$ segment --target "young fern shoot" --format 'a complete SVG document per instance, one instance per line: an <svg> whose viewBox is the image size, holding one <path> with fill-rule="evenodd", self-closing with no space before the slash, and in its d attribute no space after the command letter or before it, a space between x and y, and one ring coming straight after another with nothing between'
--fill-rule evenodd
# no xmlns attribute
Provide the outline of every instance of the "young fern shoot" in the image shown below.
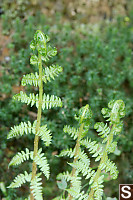
<svg viewBox="0 0 133 200"><path fill-rule="evenodd" d="M119 134L121 132L123 125L121 118L125 116L125 106L123 100L113 100L108 104L108 108L103 108L101 112L102 112L104 118L106 118L108 123L99 122L94 125L94 128L97 130L98 134L103 140L100 145L97 141L93 141L87 137L85 138L88 131L92 114L90 107L87 105L79 110L79 116L74 118L77 119L79 123L79 128L77 129L73 127L67 126L64 127L64 132L67 132L76 142L74 149L70 149L64 150L60 153L60 157L64 156L68 156L73 159L73 163L67 163L72 167L72 171L70 173L68 172L60 173L57 177L58 181L57 184L60 189L65 190L61 196L54 198L54 200L102 200L103 193L103 189L104 177L103 172L109 173L112 179L116 179L118 175L118 171L116 165L109 159L108 155L114 152L117 145L117 141L114 141L114 136ZM97 169L98 170L94 170L90 165L90 160L85 152L84 152L83 148L84 146L95 159L95 162L99 162ZM84 179L89 179L89 192L85 192L82 188L82 183L81 174L86 178ZM67 182L71 183L67 188Z"/></svg>
<svg viewBox="0 0 133 200"><path fill-rule="evenodd" d="M44 153L42 153L42 148L38 149L39 139L43 141L46 146L50 146L52 136L50 130L48 130L47 125L41 126L41 119L42 109L50 109L53 107L61 107L62 105L61 99L59 97L52 95L46 95L43 91L43 84L49 82L57 76L62 71L62 67L58 65L54 65L47 67L43 68L43 61L46 63L49 59L57 54L57 50L49 45L47 45L50 39L47 35L43 34L40 30L37 30L34 36L34 38L30 45L31 50L38 52L38 55L32 55L29 62L33 65L37 65L39 69L39 75L37 71L35 74L31 73L23 76L21 84L24 86L28 84L40 87L39 88L39 94L32 93L28 96L27 94L22 91L14 96L14 100L17 100L27 104L27 105L31 104L31 108L34 104L37 108L37 121L36 119L32 125L31 122L21 122L20 125L12 127L8 135L8 139L19 136L23 136L25 134L31 134L31 133L35 135L34 144L34 151L31 151L27 148L23 151L17 153L12 159L9 164L9 166L14 165L18 165L30 159L33 161L32 167L32 171L33 172L29 173L25 170L24 174L19 174L10 185L9 188L16 188L20 187L23 183L28 182L30 183L30 200L43 200L42 191L41 174L43 173L48 180L50 174L49 165L46 158ZM41 172L37 174L37 166Z"/></svg>

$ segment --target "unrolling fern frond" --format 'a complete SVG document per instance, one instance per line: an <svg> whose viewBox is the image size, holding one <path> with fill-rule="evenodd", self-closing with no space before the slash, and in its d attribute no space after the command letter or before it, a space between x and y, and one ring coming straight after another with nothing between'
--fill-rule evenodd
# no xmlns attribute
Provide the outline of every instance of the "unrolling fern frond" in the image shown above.
<svg viewBox="0 0 133 200"><path fill-rule="evenodd" d="M42 179L43 178L40 178L41 173L39 173L39 175L38 173L32 181L31 180L30 188L32 191L33 195L35 199L36 200L43 200L42 193L42 181L41 183Z"/></svg>
<svg viewBox="0 0 133 200"><path fill-rule="evenodd" d="M42 109L50 109L53 107L61 107L62 105L61 99L59 97L43 93L44 85L42 84L49 82L57 76L62 71L62 67L56 64L54 64L48 67L46 64L49 59L57 54L57 49L53 48L46 43L51 39L46 35L41 32L42 31L37 30L31 43L30 48L34 51L30 58L30 64L38 66L38 72L28 74L23 76L21 83L22 87L28 84L38 87L39 94L30 93L29 95L22 91L14 96L13 99L21 102L31 106L31 108L34 104L37 108L37 119L32 126L31 122L22 122L17 126L12 127L9 133L7 139L11 138L24 135L31 134L31 133L35 134L34 143L34 151L30 151L27 147L25 151L18 152L12 159L9 164L9 166L14 165L18 165L30 159L33 160L32 167L32 171L31 175L26 172L17 176L14 180L9 187L14 188L19 187L26 182L30 182L31 189L30 192L30 200L43 200L42 193L42 187L40 181L41 181L40 174L36 174L38 169L43 172L47 179L48 179L50 175L50 171L48 163L46 158L42 152L42 148L38 150L39 142L39 138L44 142L46 146L50 146L52 136L50 130L48 130L47 125L41 126ZM43 70L43 61L45 61L45 67Z"/></svg>
<svg viewBox="0 0 133 200"><path fill-rule="evenodd" d="M33 151L28 151L30 150L26 148L26 151L25 152L23 151L17 153L12 159L9 164L9 166L14 165L18 165L25 161L29 160L31 158L33 161Z"/></svg>
<svg viewBox="0 0 133 200"><path fill-rule="evenodd" d="M39 149L37 154L34 159L34 161L38 166L40 169L44 174L47 178L48 180L49 178L50 172L48 163L46 157L44 157L44 153L40 153L42 152L42 149Z"/></svg>
<svg viewBox="0 0 133 200"><path fill-rule="evenodd" d="M7 187L9 188L17 188L21 186L23 184L27 182L30 182L31 180L31 174L28 174L25 170L24 174L21 174L17 175L17 178L16 176L12 183Z"/></svg>

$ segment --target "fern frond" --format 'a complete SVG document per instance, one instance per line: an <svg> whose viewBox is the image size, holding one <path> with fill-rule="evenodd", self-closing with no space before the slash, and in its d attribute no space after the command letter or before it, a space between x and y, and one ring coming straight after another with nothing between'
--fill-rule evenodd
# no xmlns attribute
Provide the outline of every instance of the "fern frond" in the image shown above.
<svg viewBox="0 0 133 200"><path fill-rule="evenodd" d="M72 127L69 126L71 125L65 125L63 129L64 132L69 134L74 140L78 137L78 130L76 128Z"/></svg>
<svg viewBox="0 0 133 200"><path fill-rule="evenodd" d="M103 122L97 122L94 126L94 127L97 131L98 132L100 133L98 135L102 136L100 137L102 138L106 138L101 142L104 143L108 140L107 139L110 132L110 128L106 125L108 124L104 124Z"/></svg>
<svg viewBox="0 0 133 200"><path fill-rule="evenodd" d="M41 140L45 143L46 146L49 146L50 145L52 136L51 135L50 130L47 129L47 125L43 125L45 126L41 126L39 129L39 130L36 135L40 136Z"/></svg>
<svg viewBox="0 0 133 200"><path fill-rule="evenodd" d="M39 102L38 97L38 93L36 96L34 93L30 93L30 96L26 96L28 95L22 91L20 91L20 93L15 95L13 98L15 99L13 100L17 100L23 102L21 103L26 103L27 105L31 104L31 108L35 103L37 108L38 108ZM47 95L44 92L42 103L42 109L51 109L51 107L62 107L62 103L60 98L56 96L52 95L51 96Z"/></svg>
<svg viewBox="0 0 133 200"><path fill-rule="evenodd" d="M31 180L31 174L28 174L25 170L24 174L20 174L16 177L15 178L12 183L7 187L10 188L17 188L21 186L23 184L27 182L30 182Z"/></svg>
<svg viewBox="0 0 133 200"><path fill-rule="evenodd" d="M9 166L14 165L18 165L25 161L29 160L31 158L33 161L33 151L30 152L29 149L27 149L27 147L25 152L23 151L17 153L12 159L9 164Z"/></svg>
<svg viewBox="0 0 133 200"><path fill-rule="evenodd" d="M78 171L79 174L80 172L84 175L82 176L86 176L85 179L88 179L96 172L90 168L90 166L82 162L82 160L78 160L80 161L76 161L76 163L67 163Z"/></svg>
<svg viewBox="0 0 133 200"><path fill-rule="evenodd" d="M69 156L70 158L74 157L75 153L75 149L74 151L71 147L70 149L62 150L60 154L59 153L58 157Z"/></svg>
<svg viewBox="0 0 133 200"><path fill-rule="evenodd" d="M56 96L52 95L51 96L44 94L43 97L42 105L42 109L46 109L44 108L49 109L51 109L53 107L62 107L62 103L60 98Z"/></svg>
<svg viewBox="0 0 133 200"><path fill-rule="evenodd" d="M22 122L17 126L11 127L11 129L7 137L7 139L9 139L17 136L21 136L25 134L31 134L33 132L34 134L35 130L36 122L35 120L32 127L30 120L29 122L28 120L27 124L26 122Z"/></svg>
<svg viewBox="0 0 133 200"><path fill-rule="evenodd" d="M72 178L69 172L67 171L62 173L61 173L57 175L57 180L65 179L68 183Z"/></svg>
<svg viewBox="0 0 133 200"><path fill-rule="evenodd" d="M36 102L36 107L38 107L38 93L36 96L34 93L30 93L30 96L26 96L28 95L22 91L20 91L20 93L13 96L13 99L16 100L23 102L21 103L26 103L27 105L31 104L31 108Z"/></svg>
<svg viewBox="0 0 133 200"><path fill-rule="evenodd" d="M80 140L80 144L81 144L87 148L92 155L93 153L92 157L96 157L95 161L99 161L101 159L103 152L102 154L103 148L99 146L99 143L98 145L96 141L91 141L91 139L88 140L88 139L89 138L85 139L81 141Z"/></svg>
<svg viewBox="0 0 133 200"><path fill-rule="evenodd" d="M45 83L47 83L48 80L50 83L51 79L56 79L54 77L59 75L60 72L62 72L62 67L57 64L55 65L54 65L47 67L44 69L42 78Z"/></svg>
<svg viewBox="0 0 133 200"><path fill-rule="evenodd" d="M113 179L116 179L118 175L118 171L116 166L115 163L114 163L111 161L110 160L109 158L105 164L106 166L105 170L106 172L110 172L110 176L111 175Z"/></svg>
<svg viewBox="0 0 133 200"><path fill-rule="evenodd" d="M21 85L24 86L28 84L31 85L33 85L37 87L39 84L39 76L37 72L35 72L35 74L32 73L25 75L24 74L21 82Z"/></svg>
<svg viewBox="0 0 133 200"><path fill-rule="evenodd" d="M47 162L47 160L45 156L44 158L44 153L40 153L42 152L42 149L39 149L37 154L34 159L34 162L38 165L40 169L44 174L47 178L48 180L49 178L50 173L49 164Z"/></svg>
<svg viewBox="0 0 133 200"><path fill-rule="evenodd" d="M84 194L84 191L80 192L79 192L73 188L71 188L67 190L68 192L74 199L79 200L87 200L89 196L86 194Z"/></svg>
<svg viewBox="0 0 133 200"><path fill-rule="evenodd" d="M94 196L96 200L102 200L103 191L103 187L105 187L101 184L104 182L103 177L104 179L104 175L102 175L93 183L92 187L94 190Z"/></svg>
<svg viewBox="0 0 133 200"><path fill-rule="evenodd" d="M43 178L38 177L42 174L40 172L39 175L38 173L32 181L31 179L31 183L30 188L32 191L33 195L35 199L36 200L43 200L42 193L42 181L41 183L42 179Z"/></svg>
<svg viewBox="0 0 133 200"><path fill-rule="evenodd" d="M84 163L87 165L90 165L90 160L87 155L83 150L82 152L80 148L78 155L75 157L79 157L77 158L79 159Z"/></svg>

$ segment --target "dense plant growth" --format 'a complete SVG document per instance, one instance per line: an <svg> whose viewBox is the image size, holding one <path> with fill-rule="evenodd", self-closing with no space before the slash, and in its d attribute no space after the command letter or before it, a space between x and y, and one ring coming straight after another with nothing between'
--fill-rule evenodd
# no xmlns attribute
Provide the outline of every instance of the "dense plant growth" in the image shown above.
<svg viewBox="0 0 133 200"><path fill-rule="evenodd" d="M120 171L120 175L117 183L131 183L133 176L132 163L133 165L132 150L133 143L132 126L133 117L132 113L133 105L133 81L132 58L132 38L133 32L132 30L133 12L129 13L128 17L119 18L117 21L110 22L109 24L104 22L100 25L77 24L72 21L64 23L62 16L56 13L54 20L37 11L33 16L25 15L24 20L22 16L16 15L11 26L7 21L11 19L8 13L9 9L3 14L3 31L7 29L9 35L11 27L10 44L8 46L10 50L9 57L5 58L1 63L0 90L1 95L0 100L0 107L1 129L0 140L2 141L0 153L1 163L0 171L1 177L1 181L8 185L10 180L18 173L18 169L14 168L10 172L10 177L8 176L7 169L7 164L16 151L22 151L27 145L32 150L32 143L34 135L28 135L20 140L13 139L7 142L6 137L10 127L23 121L29 121L33 124L36 117L36 108L23 105L19 102L11 100L11 97L24 88L20 84L22 75L28 73L36 73L36 66L29 66L29 60L31 52L28 46L29 41L32 40L35 30L40 29L51 37L53 45L59 50L59 54L55 57L48 61L48 66L57 60L59 65L63 66L64 70L62 76L57 77L53 86L52 82L45 86L45 92L51 94L63 97L63 106L57 113L56 109L46 111L42 111L42 123L47 124L53 134L53 145L47 149L42 145L43 151L46 151L46 155L52 168L51 176L46 187L43 187L43 191L48 199L53 198L53 192L57 190L55 185L53 185L55 179L55 175L59 173L58 166L64 171L68 168L65 164L66 158L58 159L53 156L63 149L74 147L74 141L68 136L62 133L62 129L65 124L76 125L72 115L81 107L89 103L93 111L92 123L89 133L91 138L99 141L99 139L91 127L97 121L101 121L102 117L100 111L111 99L123 99L126 106L126 116L124 124L124 133L120 135L119 148L111 156L112 160L116 160L118 166ZM16 194L14 190L7 191L3 195L10 200L15 198L20 200L23 192L23 188ZM105 186L110 188L108 191L110 196L118 196L118 189L107 180ZM28 92L38 92L36 88L25 86ZM24 172L31 165L25 163L23 165ZM28 191L26 185L24 188L25 192ZM117 159L117 155L120 155L120 159Z"/></svg>

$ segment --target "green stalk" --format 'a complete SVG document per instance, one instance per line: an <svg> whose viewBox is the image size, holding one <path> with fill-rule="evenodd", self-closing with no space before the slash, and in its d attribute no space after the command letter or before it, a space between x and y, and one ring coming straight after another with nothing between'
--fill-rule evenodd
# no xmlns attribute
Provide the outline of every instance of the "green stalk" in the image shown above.
<svg viewBox="0 0 133 200"><path fill-rule="evenodd" d="M84 124L85 123L82 123L79 129L78 137L76 143L75 147L75 151L74 158L75 156L73 163L75 164L76 163L78 159L77 155L79 154L80 144L80 142L79 142L81 138L81 134L83 130ZM73 166L71 174L72 177L76 175L75 174L76 170ZM69 194L68 195L69 199L67 200L72 200L73 197ZM71 186L72 188L72 185Z"/></svg>
<svg viewBox="0 0 133 200"><path fill-rule="evenodd" d="M78 136L75 147L75 153L74 157L75 157L73 162L75 165L76 161L77 163L78 157L77 155L79 154L80 145L80 142L83 130L84 126L84 123L82 123L86 112L89 106L90 105L86 105L83 113L82 114L80 121L80 125L81 124L79 129ZM73 166L71 174L72 177L76 175L75 174L76 170ZM69 194L68 195L68 200L72 200L73 197ZM72 183L71 186L72 188Z"/></svg>
<svg viewBox="0 0 133 200"><path fill-rule="evenodd" d="M114 124L108 137L108 140L106 146L104 150L103 155L99 164L96 174L94 179L93 184L97 181L101 173L100 165L103 163L107 162L105 161L107 157L107 150L106 150L109 144L112 142L113 138L113 131L115 127L115 124ZM91 188L88 199L86 200L90 200L93 199L94 191L94 190L91 186Z"/></svg>
<svg viewBox="0 0 133 200"><path fill-rule="evenodd" d="M37 117L37 122L35 135L34 144L34 156L33 156L34 158L37 154L38 150L39 137L40 136L36 135L40 127L41 121L42 105L43 89L42 73L42 63L41 56L42 55L38 54L38 58L39 74L39 103ZM33 160L32 169L32 176L31 180L33 180L34 179L36 175L37 167L36 163ZM30 195L30 200L34 200L34 197L32 193L32 189Z"/></svg>

